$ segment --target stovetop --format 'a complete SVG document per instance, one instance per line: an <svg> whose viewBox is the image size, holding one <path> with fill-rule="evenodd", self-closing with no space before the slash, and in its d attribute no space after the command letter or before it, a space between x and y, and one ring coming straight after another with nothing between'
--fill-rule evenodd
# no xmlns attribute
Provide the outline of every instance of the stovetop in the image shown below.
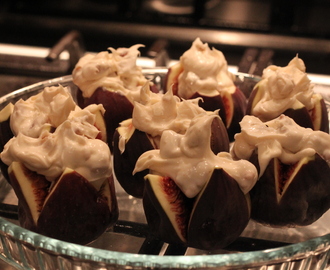
<svg viewBox="0 0 330 270"><path fill-rule="evenodd" d="M254 0L138 0L118 0L114 1L96 0L51 0L47 1L35 0L33 2L25 0L6 0L0 2L0 44L6 44L15 50L17 45L22 45L26 48L42 48L44 55L36 57L31 51L23 55L13 55L0 51L0 76L2 89L15 89L40 80L69 74L75 64L84 51L96 52L105 50L109 47L129 47L138 43L146 45L141 50L141 56L158 66L168 66L171 60L176 60L189 48L196 37L223 52L229 64L244 72L252 73L260 75L264 66L270 64L285 66L297 54L304 60L308 73L330 75L330 24L329 20L330 2L321 0L314 1ZM48 56L51 47L59 56L58 50L69 52L67 59ZM74 41L73 45L67 46L69 40Z"/></svg>

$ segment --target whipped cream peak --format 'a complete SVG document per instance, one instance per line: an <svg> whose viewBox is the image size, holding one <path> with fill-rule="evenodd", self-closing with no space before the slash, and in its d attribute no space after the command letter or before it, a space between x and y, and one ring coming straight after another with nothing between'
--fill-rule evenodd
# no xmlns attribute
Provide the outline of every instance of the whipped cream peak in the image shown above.
<svg viewBox="0 0 330 270"><path fill-rule="evenodd" d="M64 121L66 120L71 111L75 110L76 105L67 87L59 86L46 87L42 92L25 100L20 100L16 102L15 106L10 118L10 126L14 134L22 133L31 137L38 137L43 130L44 129L56 128Z"/></svg>
<svg viewBox="0 0 330 270"><path fill-rule="evenodd" d="M100 132L95 125L97 111L105 112L103 106L94 104L82 109L75 105L75 103L67 102L66 90L60 85L57 90L46 88L45 91L24 101L17 102L14 106L14 111L21 112L15 116L15 120L11 119L16 126L19 122L22 128L16 134L16 136L9 140L0 156L3 162L9 166L14 161L22 162L27 168L40 174L45 176L47 180L52 181L56 180L63 172L66 168L70 168L76 171L92 183L97 188L112 174L111 155L108 145L102 141L96 138ZM50 124L51 118L53 112L50 106L54 106L54 109L61 120L57 125ZM37 123L39 132L31 135L26 129L32 129L35 127L30 123ZM48 108L48 111L40 113L39 108ZM48 127L50 126L55 127L54 131ZM44 94L48 98L41 98ZM53 96L48 95L50 90ZM39 121L41 119L46 121Z"/></svg>
<svg viewBox="0 0 330 270"><path fill-rule="evenodd" d="M234 92L236 88L234 84L234 77L228 70L227 62L222 52L217 50L214 48L210 49L207 43L203 43L198 37L192 44L191 48L184 53L180 58L180 62L183 68L183 72L179 76L178 83L178 95L183 98L187 99L197 92L204 95L209 96L221 95L224 91L232 93Z"/></svg>
<svg viewBox="0 0 330 270"><path fill-rule="evenodd" d="M173 94L171 90L163 94L156 94L148 92L148 94L144 93L143 103L135 102L132 117L132 122L135 128L147 133L153 137L160 136L164 131L169 129L179 133L184 133L189 126L192 118L199 114L206 114L205 110L198 106L199 99L185 100L181 100Z"/></svg>
<svg viewBox="0 0 330 270"><path fill-rule="evenodd" d="M277 117L287 109L292 108L305 106L309 110L314 108L315 101L313 97L314 93L313 90L314 86L309 79L306 73L306 68L303 60L295 56L286 67L282 67L271 65L263 71L262 80L256 85L262 93L261 97L252 109L252 114L258 117L264 121L267 121Z"/></svg>
<svg viewBox="0 0 330 270"><path fill-rule="evenodd" d="M93 54L87 54L80 58L72 73L73 81L79 88L81 90L84 97L90 97L98 87L102 87L110 91L120 92L125 95L132 91L139 91L142 86L147 82L147 79L143 76L141 67L137 66L136 63L138 56L140 55L139 48L144 46L139 43L128 48L118 48L117 50L113 48L109 48L110 52L106 51L100 52L95 55ZM132 98L130 95L128 98Z"/></svg>
<svg viewBox="0 0 330 270"><path fill-rule="evenodd" d="M235 158L248 160L254 151L256 151L258 155L258 160L260 167L260 177L268 166L270 159L277 158L282 162L286 164L292 164L297 162L303 158L315 155L316 152L329 163L330 161L330 135L321 131L315 131L309 128L305 128L298 125L289 117L282 115L277 118L263 123L259 118L246 115L241 122L241 132L235 135L235 141L231 150L232 154Z"/></svg>
<svg viewBox="0 0 330 270"><path fill-rule="evenodd" d="M211 135L212 132L211 127L212 122L217 115L211 115L206 114L202 115L198 115L192 120L188 129L185 134L181 134L177 133L172 130L166 130L162 133L159 149L147 151L138 158L133 174L142 170L149 169L151 173L158 174L173 179L178 186L187 197L192 198L198 195L210 178L215 169L223 169L232 177L236 180L244 193L247 193L254 185L257 179L257 170L251 163L245 160L234 161L231 157L229 153L223 153L216 155L212 152L210 145Z"/></svg>

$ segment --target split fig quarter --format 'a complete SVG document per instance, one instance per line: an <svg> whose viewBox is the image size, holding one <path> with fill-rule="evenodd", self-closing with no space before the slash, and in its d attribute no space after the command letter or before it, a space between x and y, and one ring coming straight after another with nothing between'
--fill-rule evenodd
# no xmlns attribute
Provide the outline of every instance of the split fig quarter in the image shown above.
<svg viewBox="0 0 330 270"><path fill-rule="evenodd" d="M215 169L210 179L198 196L190 199L185 196L177 186L174 181L169 178L156 175L147 175L145 193L143 199L143 204L146 216L151 232L164 241L170 243L184 243L188 246L200 249L211 250L222 248L228 245L235 240L242 232L248 223L250 216L250 207L249 198L241 190L237 182L222 169Z"/></svg>
<svg viewBox="0 0 330 270"><path fill-rule="evenodd" d="M187 231L188 223L192 207L193 200L186 197L171 178L147 174L146 179L145 192L143 198L143 205L150 231L157 237L171 244L179 244L186 243Z"/></svg>
<svg viewBox="0 0 330 270"><path fill-rule="evenodd" d="M115 175L118 181L125 191L129 194L135 197L139 198L143 198L144 186L145 182L144 178L147 174L149 170L145 170L137 173L133 176L133 171L137 160L141 154L149 150L154 149L150 141L145 133L135 129L133 134L128 140L125 146L125 150L122 154L119 147L120 134L117 129L114 134L113 143L113 167Z"/></svg>
<svg viewBox="0 0 330 270"><path fill-rule="evenodd" d="M189 223L188 236L188 245L200 249L210 250L219 249L224 247L236 240L246 227L250 218L250 204L249 197L242 192L237 182L222 169L215 169L209 181L205 186L196 199Z"/></svg>

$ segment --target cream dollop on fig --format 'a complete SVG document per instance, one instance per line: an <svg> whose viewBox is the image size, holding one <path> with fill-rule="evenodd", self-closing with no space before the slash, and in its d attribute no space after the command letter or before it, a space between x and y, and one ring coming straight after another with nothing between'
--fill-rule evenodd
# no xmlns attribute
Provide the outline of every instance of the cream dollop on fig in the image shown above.
<svg viewBox="0 0 330 270"><path fill-rule="evenodd" d="M16 102L10 117L10 125L12 132L16 135L22 133L30 137L38 138L44 130L58 127L62 123L66 120L71 112L75 110L76 105L69 91L60 85L59 86L45 87L43 91L26 100L20 100Z"/></svg>
<svg viewBox="0 0 330 270"><path fill-rule="evenodd" d="M217 115L217 112L207 112L198 105L198 99L190 100L181 100L170 91L163 94L157 94L141 89L141 103L135 102L132 118L122 122L115 132L114 139L114 171L118 180L126 191L130 194L137 197L143 197L144 177L148 171L140 172L134 175L132 173L136 162L140 155L149 150L155 149L159 148L160 139L164 131L171 130L177 133L184 134L190 125L192 119L198 115ZM219 117L214 117L212 124L212 129L210 143L212 150L216 153L223 151L229 151L229 142L227 133L223 123Z"/></svg>
<svg viewBox="0 0 330 270"><path fill-rule="evenodd" d="M318 130L329 132L328 116L324 100L320 94L316 94L313 90L314 86L311 82L306 72L304 61L297 56L291 60L287 66L281 67L273 65L268 66L263 72L261 81L257 83L249 98L246 113L257 117L264 121L268 121L277 117L283 114L287 115L295 120L301 126Z"/></svg>
<svg viewBox="0 0 330 270"><path fill-rule="evenodd" d="M246 99L242 91L235 86L234 82L235 76L228 71L227 62L222 52L214 48L210 49L207 43L203 43L198 37L193 43L190 49L185 52L180 58L178 63L169 68L167 76L165 80L165 91L172 89L174 94L182 98L187 99L201 97L199 105L209 112L220 109L219 114L227 128L230 140L232 140L235 133L239 131L239 122L245 114L246 103Z"/></svg>
<svg viewBox="0 0 330 270"><path fill-rule="evenodd" d="M103 51L96 54L87 54L80 59L76 65L72 73L73 81L79 88L82 91L83 97L87 98L92 96L95 90L100 87L107 89L109 91L120 92L128 96L131 102L134 100L134 92L138 91L148 80L142 75L142 68L136 65L137 57L140 55L139 48L144 46L140 44L137 44L129 48L117 48L119 49L109 48L109 51Z"/></svg>
<svg viewBox="0 0 330 270"><path fill-rule="evenodd" d="M245 160L234 161L227 152L221 152L215 155L211 149L210 144L211 126L213 119L217 116L211 115L198 115L191 121L189 129L183 134L179 134L169 130L164 131L161 138L159 149L148 151L141 155L137 162L133 173L146 169L157 172L174 180L187 197L193 197L197 195L208 180L214 169L215 168L222 168L231 176L236 179L243 192L246 193L253 187L256 176L256 170L254 166Z"/></svg>
<svg viewBox="0 0 330 270"><path fill-rule="evenodd" d="M120 122L132 117L133 105L134 101L139 101L141 88L146 84L150 85L153 91L157 91L153 85L153 83L146 79L142 72L142 68L136 65L137 57L140 55L139 48L144 45L137 44L128 48L109 48L109 51L104 51L97 54L88 54L82 57L76 65L72 73L73 81L78 87L77 95L78 105L83 108L91 104L102 104L105 109L105 113L104 117L106 122L107 139L112 150L112 142L115 129L118 127Z"/></svg>

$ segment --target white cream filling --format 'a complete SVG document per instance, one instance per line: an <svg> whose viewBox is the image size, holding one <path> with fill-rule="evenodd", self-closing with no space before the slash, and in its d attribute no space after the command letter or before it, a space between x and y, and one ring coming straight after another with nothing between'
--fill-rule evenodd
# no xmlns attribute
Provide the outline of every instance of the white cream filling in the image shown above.
<svg viewBox="0 0 330 270"><path fill-rule="evenodd" d="M80 59L76 65L72 73L73 81L81 90L84 97L90 97L98 87L103 87L111 91L120 92L124 95L132 102L135 100L135 96L139 94L139 90L148 80L143 76L141 67L136 65L137 58L140 54L138 49L144 45L137 44L129 48L120 48L116 49L110 48L111 53L106 51L100 52L95 55L91 54L87 54Z"/></svg>
<svg viewBox="0 0 330 270"><path fill-rule="evenodd" d="M198 37L193 43L190 49L185 52L180 58L180 62L183 68L183 72L180 74L178 82L178 95L183 98L187 99L197 92L204 95L209 96L221 95L224 91L233 93L236 88L233 81L234 77L228 70L227 62L222 52L217 50L214 48L210 49L207 43L203 43Z"/></svg>
<svg viewBox="0 0 330 270"><path fill-rule="evenodd" d="M286 110L290 108L294 108L296 106L305 106L309 110L314 108L313 89L314 85L310 81L306 73L306 69L303 61L297 56L291 60L287 66L283 67L272 65L266 68L263 72L262 80L255 86L259 88L259 90L261 97L252 109L252 114L258 117L263 121L267 121L277 117Z"/></svg>
<svg viewBox="0 0 330 270"><path fill-rule="evenodd" d="M25 101L17 102L14 107L15 116L11 122L15 126L16 134L5 146L3 151L0 155L3 162L9 166L13 161L20 161L29 169L45 176L51 182L61 175L64 170L68 167L75 170L91 182L102 180L110 176L112 172L110 151L108 145L102 141L96 138L100 131L94 126L96 119L96 111L104 112L103 105L91 105L82 110L73 103L66 88L60 87L48 88L43 92ZM52 134L49 126L56 127L55 131ZM48 95L50 90L53 95ZM33 131L31 136L29 129ZM57 118L55 122L53 118Z"/></svg>

